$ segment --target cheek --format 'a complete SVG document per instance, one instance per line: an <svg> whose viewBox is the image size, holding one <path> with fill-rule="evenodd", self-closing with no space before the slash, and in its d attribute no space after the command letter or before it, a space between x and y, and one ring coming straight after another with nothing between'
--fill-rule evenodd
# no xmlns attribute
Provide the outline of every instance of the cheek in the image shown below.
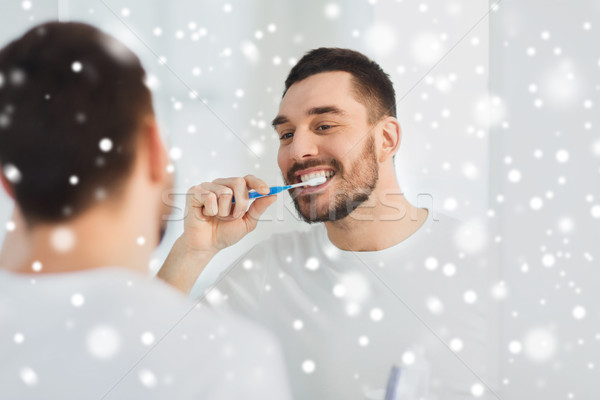
<svg viewBox="0 0 600 400"><path fill-rule="evenodd" d="M345 137L335 138L338 139L336 143L332 143L332 150L341 162L343 160L354 159L357 157L361 157L363 149L368 140L368 129L363 131L352 132L352 134Z"/></svg>
<svg viewBox="0 0 600 400"><path fill-rule="evenodd" d="M290 162L288 154L288 152L284 149L280 147L278 152L277 159L278 165L281 171L284 172L288 169Z"/></svg>

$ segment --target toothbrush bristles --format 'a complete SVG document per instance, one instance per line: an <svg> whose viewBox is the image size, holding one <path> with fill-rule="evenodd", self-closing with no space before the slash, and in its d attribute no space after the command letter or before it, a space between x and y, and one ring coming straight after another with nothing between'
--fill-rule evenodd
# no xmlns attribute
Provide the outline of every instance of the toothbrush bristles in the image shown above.
<svg viewBox="0 0 600 400"><path fill-rule="evenodd" d="M306 182L306 186L317 186L322 184L326 182L326 177L322 176L320 177L316 177Z"/></svg>

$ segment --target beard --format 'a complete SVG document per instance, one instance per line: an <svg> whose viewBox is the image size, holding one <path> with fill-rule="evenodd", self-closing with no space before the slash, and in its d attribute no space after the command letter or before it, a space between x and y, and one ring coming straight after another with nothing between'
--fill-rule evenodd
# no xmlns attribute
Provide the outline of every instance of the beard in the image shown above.
<svg viewBox="0 0 600 400"><path fill-rule="evenodd" d="M337 184L327 189L331 192L328 204L319 206L318 197L324 194L309 194L298 196L298 188L291 193L297 211L301 218L308 223L335 221L345 218L363 203L368 200L378 181L378 168L375 150L374 138L370 136L362 149L361 153L351 165L350 169L346 171L339 160L335 159L325 160L311 160L304 163L295 163L287 174L287 183L295 183L295 172L311 167L328 165L335 171L335 175L330 179L337 177Z"/></svg>

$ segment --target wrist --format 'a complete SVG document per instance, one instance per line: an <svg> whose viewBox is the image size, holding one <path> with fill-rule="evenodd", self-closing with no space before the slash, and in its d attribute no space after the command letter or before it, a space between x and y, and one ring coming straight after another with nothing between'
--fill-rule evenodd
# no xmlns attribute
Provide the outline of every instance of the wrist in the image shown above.
<svg viewBox="0 0 600 400"><path fill-rule="evenodd" d="M182 257L188 259L196 259L209 260L217 254L219 250L210 247L206 248L199 248L194 246L187 242L187 241L183 233L175 242L172 249Z"/></svg>
<svg viewBox="0 0 600 400"><path fill-rule="evenodd" d="M176 241L164 264L158 272L157 277L170 284L188 295L198 277L215 254L216 252L209 249L199 249L191 247L180 236Z"/></svg>

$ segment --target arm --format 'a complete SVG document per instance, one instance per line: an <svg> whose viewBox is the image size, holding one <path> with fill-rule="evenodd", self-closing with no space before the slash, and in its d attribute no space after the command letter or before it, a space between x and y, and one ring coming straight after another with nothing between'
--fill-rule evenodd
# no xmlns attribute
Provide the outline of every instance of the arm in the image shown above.
<svg viewBox="0 0 600 400"><path fill-rule="evenodd" d="M181 237L176 240L163 265L159 271L157 277L170 284L186 294L190 293L197 278L212 258L216 253L209 252L195 251L186 248L182 241Z"/></svg>
<svg viewBox="0 0 600 400"><path fill-rule="evenodd" d="M185 293L189 293L198 277L215 254L219 251L236 243L255 228L259 218L264 212L275 200L275 196L265 197L256 199L249 208L249 190L253 189L262 194L269 194L269 187L261 180L251 175L241 178L219 179L190 188L187 194L184 221L184 232L175 243L157 276ZM231 201L235 195L235 204Z"/></svg>

